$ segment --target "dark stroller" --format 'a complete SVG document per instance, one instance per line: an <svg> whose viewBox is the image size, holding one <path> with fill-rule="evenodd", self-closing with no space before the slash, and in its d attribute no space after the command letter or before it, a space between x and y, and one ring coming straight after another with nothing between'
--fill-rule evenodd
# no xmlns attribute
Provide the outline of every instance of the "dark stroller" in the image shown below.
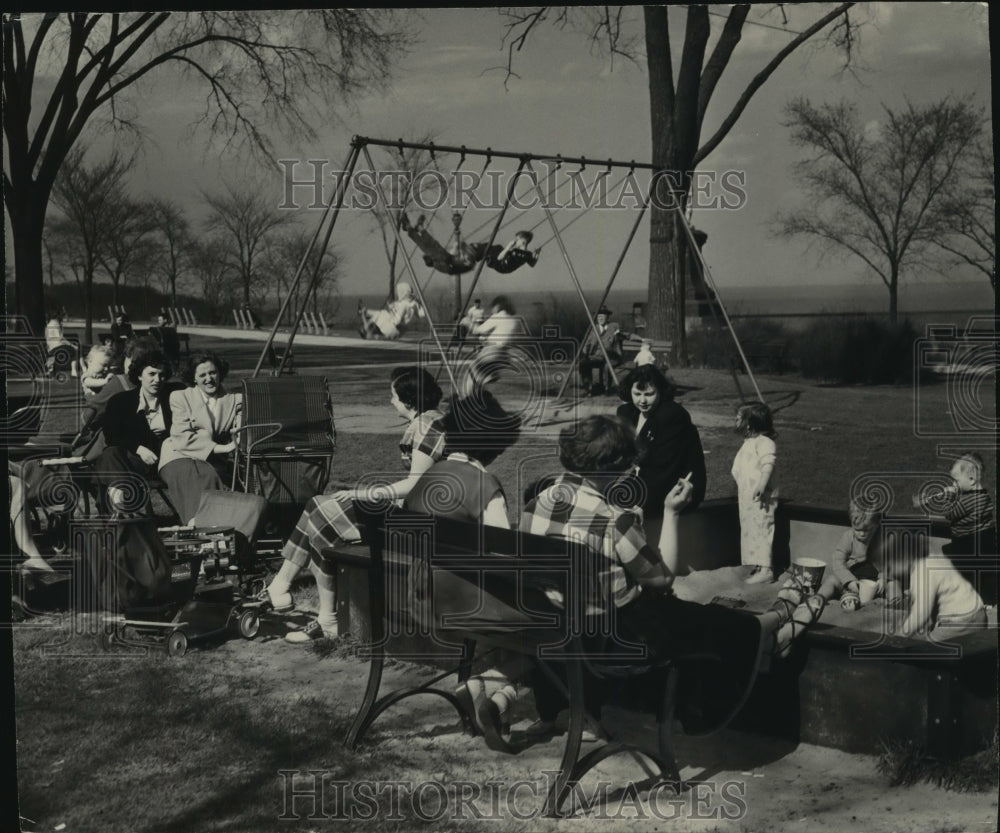
<svg viewBox="0 0 1000 833"><path fill-rule="evenodd" d="M308 376L247 378L243 383L243 425L233 434L238 440L233 476L232 490L263 495L269 506L267 539L275 538L279 549L285 534L282 530L290 530L305 504L311 498L323 492L329 480L336 440L333 411L326 378Z"/></svg>
<svg viewBox="0 0 1000 833"><path fill-rule="evenodd" d="M221 528L187 530L190 534L177 537L168 545L149 518L114 519L104 525L103 535L88 535L93 550L90 554L100 601L106 612L100 641L106 650L117 644L165 649L169 656L183 656L190 640L224 635L234 630L247 639L253 639L259 632L261 603L245 597L225 577L213 585L200 580L205 559L219 552L218 539L210 533ZM235 530L229 527L220 529L233 543L232 553L237 551Z"/></svg>

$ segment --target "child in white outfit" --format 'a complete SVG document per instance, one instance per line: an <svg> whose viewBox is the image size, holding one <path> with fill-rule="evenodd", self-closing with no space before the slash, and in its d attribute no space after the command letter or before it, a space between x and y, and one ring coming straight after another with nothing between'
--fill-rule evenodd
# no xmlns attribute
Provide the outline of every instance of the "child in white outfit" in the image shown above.
<svg viewBox="0 0 1000 833"><path fill-rule="evenodd" d="M772 412L766 404L760 402L742 405L736 413L736 430L746 437L734 460L731 472L737 484L741 539L741 561L752 568L745 582L753 584L773 581L772 548L774 529L774 517L778 494L774 471L776 459L776 447Z"/></svg>
<svg viewBox="0 0 1000 833"><path fill-rule="evenodd" d="M898 548L891 563L892 574L900 578L909 574L911 610L896 632L902 636L922 635L935 641L945 640L969 631L986 627L987 619L984 602L970 582L961 575L946 556L929 556L924 542L924 552L915 552L906 548Z"/></svg>

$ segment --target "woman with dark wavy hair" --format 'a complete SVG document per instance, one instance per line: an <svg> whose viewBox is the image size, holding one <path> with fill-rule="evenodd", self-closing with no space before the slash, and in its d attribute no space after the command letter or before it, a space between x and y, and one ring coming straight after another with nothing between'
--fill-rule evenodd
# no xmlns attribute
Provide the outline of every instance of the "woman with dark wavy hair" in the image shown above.
<svg viewBox="0 0 1000 833"><path fill-rule="evenodd" d="M173 416L168 400L177 386L167 383L172 371L166 356L157 349L136 354L126 374L132 389L118 393L109 400L102 421L105 447L93 464L100 482L109 489L111 508L121 510L140 510L148 506L148 489L141 485L155 472L164 443L172 428ZM137 475L139 479L129 478L127 474Z"/></svg>
<svg viewBox="0 0 1000 833"><path fill-rule="evenodd" d="M690 476L691 494L685 512L695 509L705 497L707 479L704 455L699 434L686 409L674 401L676 386L654 365L644 365L632 369L619 386L619 395L624 403L617 409L617 415L635 429L639 454L637 475L643 487L642 507L647 520L656 522L663 515L663 500L679 479Z"/></svg>
<svg viewBox="0 0 1000 833"><path fill-rule="evenodd" d="M213 352L197 353L189 359L181 378L188 387L170 394L172 421L169 437L163 443L159 466L160 476L167 485L171 499L184 524L189 524L196 515L204 490L223 490L231 477L231 455L235 448L232 432L239 427L242 409L242 394L228 392L223 384L230 366Z"/></svg>

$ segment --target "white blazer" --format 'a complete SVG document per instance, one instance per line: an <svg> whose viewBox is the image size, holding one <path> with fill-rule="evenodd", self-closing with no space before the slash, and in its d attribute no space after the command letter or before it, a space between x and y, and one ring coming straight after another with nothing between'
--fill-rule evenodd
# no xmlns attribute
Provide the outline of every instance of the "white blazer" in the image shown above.
<svg viewBox="0 0 1000 833"><path fill-rule="evenodd" d="M170 398L172 421L170 435L163 441L158 468L162 469L167 463L184 458L207 460L216 444L230 442L230 433L241 425L242 407L242 393L226 393L219 397L219 425L213 428L211 416L203 396L197 388L190 387L171 393Z"/></svg>

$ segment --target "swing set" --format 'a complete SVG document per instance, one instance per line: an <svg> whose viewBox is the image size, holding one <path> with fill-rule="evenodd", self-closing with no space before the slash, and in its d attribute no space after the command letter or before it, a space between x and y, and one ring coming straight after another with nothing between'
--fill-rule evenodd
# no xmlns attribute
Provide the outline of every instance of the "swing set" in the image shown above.
<svg viewBox="0 0 1000 833"><path fill-rule="evenodd" d="M578 176L589 166L601 169L605 177L614 169L625 170L624 176L613 188L620 187L637 170L651 171L655 178L659 169L650 163L546 155L423 143L355 136L332 198L326 206L308 247L299 264L292 285L273 324L253 373L254 378L259 375L290 301L305 275L307 259L321 237L320 250L324 254L346 199L348 186L361 158L372 173L378 206L391 205L378 174L379 169L371 155L370 146L397 149L402 157L404 149L427 151L436 167L438 154L457 154L459 159L448 180L448 190L454 187L467 156L484 158L480 181L494 159L516 160L517 168L506 185L504 198L498 214L471 232L472 236L490 227L486 251L493 247L501 230L517 220L507 218L508 210L516 198L517 204L534 193L545 216L527 230L532 232L547 222L551 233L538 249L555 240L595 340L615 384L619 382L611 359L601 340L577 272L563 237L564 233L591 209L587 207L560 229L554 215L566 206L550 207L545 190L565 164L579 165ZM409 183L403 201L403 207L395 221L390 223L398 249L404 253L403 268L426 314L436 349L454 390L458 390L454 371L424 296L435 270L421 283L412 262L417 246L407 247L403 235L402 221L413 192ZM706 283L715 294L715 302L709 306L716 323L726 327L758 399L764 400L709 269L695 240L693 230L678 201L673 215L687 237ZM649 205L654 190L651 186L638 201L638 209L627 238L594 310L600 309L606 302ZM476 265L471 285L462 302L455 325L456 330L468 311L486 263L484 256ZM282 371L299 326L296 320L289 335L284 355L272 372L278 376ZM317 258L304 295L307 299L315 289L322 258ZM534 162L555 163L544 181L540 181ZM452 237L457 234L468 204L454 214ZM517 196L515 190L519 180L526 173L531 183L530 187ZM578 364L582 346L578 346L570 367ZM561 398L572 374L567 376L556 398ZM733 366L733 377L742 398L743 393ZM430 216L431 222L441 203ZM556 186L556 194L565 182ZM394 275L394 284L401 275Z"/></svg>

